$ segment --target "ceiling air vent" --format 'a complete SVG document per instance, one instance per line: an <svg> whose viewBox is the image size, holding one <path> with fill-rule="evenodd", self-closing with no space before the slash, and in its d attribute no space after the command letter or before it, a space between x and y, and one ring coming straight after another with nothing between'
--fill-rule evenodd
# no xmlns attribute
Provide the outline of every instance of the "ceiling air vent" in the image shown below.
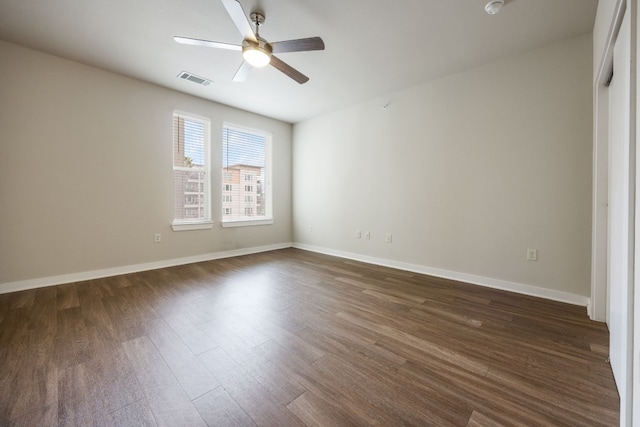
<svg viewBox="0 0 640 427"><path fill-rule="evenodd" d="M186 80L205 86L207 86L214 82L211 82L213 81L194 75L194 74L183 71L179 73L177 77Z"/></svg>

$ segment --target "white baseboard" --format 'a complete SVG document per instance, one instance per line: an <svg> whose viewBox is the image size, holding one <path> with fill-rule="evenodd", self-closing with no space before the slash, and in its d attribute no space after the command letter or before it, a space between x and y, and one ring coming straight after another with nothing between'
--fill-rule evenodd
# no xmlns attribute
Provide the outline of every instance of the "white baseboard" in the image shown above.
<svg viewBox="0 0 640 427"><path fill-rule="evenodd" d="M210 253L188 257L89 271L12 282L0 283L0 294L43 287L89 280L156 269L264 252L292 247L310 251L392 268L468 283L571 304L590 308L590 299L587 297L550 289L490 278L390 260L299 243L283 243L279 244Z"/></svg>
<svg viewBox="0 0 640 427"><path fill-rule="evenodd" d="M310 251L392 268L458 281L469 283L486 287L508 291L512 292L580 306L589 307L591 300L587 297L551 289L544 288L513 282L470 274L457 272L396 261L372 257L359 254L336 250L299 243L294 243L292 247Z"/></svg>
<svg viewBox="0 0 640 427"><path fill-rule="evenodd" d="M89 280L132 273L187 264L246 255L292 247L293 243L278 244L210 253L189 257L165 260L146 263L89 271L32 279L12 282L0 283L0 294L43 287Z"/></svg>

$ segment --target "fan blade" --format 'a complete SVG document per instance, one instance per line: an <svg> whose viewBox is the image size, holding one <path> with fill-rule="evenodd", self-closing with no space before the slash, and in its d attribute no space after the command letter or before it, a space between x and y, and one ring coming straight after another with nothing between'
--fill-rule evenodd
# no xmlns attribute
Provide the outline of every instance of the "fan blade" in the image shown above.
<svg viewBox="0 0 640 427"><path fill-rule="evenodd" d="M323 40L319 37L312 37L310 38L282 41L270 43L273 53L296 52L305 51L322 50L326 49Z"/></svg>
<svg viewBox="0 0 640 427"><path fill-rule="evenodd" d="M174 41L183 44L199 46L210 47L230 50L241 51L243 46L211 41L191 38L179 36L174 36Z"/></svg>
<svg viewBox="0 0 640 427"><path fill-rule="evenodd" d="M271 58L270 64L280 71L282 72L300 84L306 83L310 79L289 65L272 55Z"/></svg>
<svg viewBox="0 0 640 427"><path fill-rule="evenodd" d="M234 83L235 82L244 82L253 68L248 62L244 61L243 62L235 74L233 78Z"/></svg>
<svg viewBox="0 0 640 427"><path fill-rule="evenodd" d="M257 41L256 37L253 31L251 24L248 20L244 12L240 3L236 0L221 0L224 6L231 18L237 28L242 35L244 39L248 39L253 41Z"/></svg>

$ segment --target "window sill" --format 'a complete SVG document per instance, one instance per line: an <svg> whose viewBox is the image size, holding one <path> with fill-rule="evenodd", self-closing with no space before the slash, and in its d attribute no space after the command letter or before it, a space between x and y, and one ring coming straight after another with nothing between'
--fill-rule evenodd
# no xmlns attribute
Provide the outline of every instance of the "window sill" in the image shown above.
<svg viewBox="0 0 640 427"><path fill-rule="evenodd" d="M242 227L247 226L251 226L270 225L274 223L274 219L263 219L261 220L244 220L228 221L220 223L223 228Z"/></svg>
<svg viewBox="0 0 640 427"><path fill-rule="evenodd" d="M199 222L197 223L172 223L172 227L173 231L186 231L195 230L212 229L213 225L213 222Z"/></svg>

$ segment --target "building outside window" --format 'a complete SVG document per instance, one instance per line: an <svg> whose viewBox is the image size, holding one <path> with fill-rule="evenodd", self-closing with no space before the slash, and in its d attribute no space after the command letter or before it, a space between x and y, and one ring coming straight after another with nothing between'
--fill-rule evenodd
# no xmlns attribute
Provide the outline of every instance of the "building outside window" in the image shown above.
<svg viewBox="0 0 640 427"><path fill-rule="evenodd" d="M210 162L210 119L190 113L175 111L173 115L173 172L174 194L174 229L180 229L179 226L186 225L211 224Z"/></svg>
<svg viewBox="0 0 640 427"><path fill-rule="evenodd" d="M262 220L272 220L271 191L271 134L260 130L250 129L225 123L223 127L223 142L222 146L223 168L222 172L223 188L232 196L229 200L223 199L222 214L222 223L237 223L247 222L252 224Z"/></svg>

